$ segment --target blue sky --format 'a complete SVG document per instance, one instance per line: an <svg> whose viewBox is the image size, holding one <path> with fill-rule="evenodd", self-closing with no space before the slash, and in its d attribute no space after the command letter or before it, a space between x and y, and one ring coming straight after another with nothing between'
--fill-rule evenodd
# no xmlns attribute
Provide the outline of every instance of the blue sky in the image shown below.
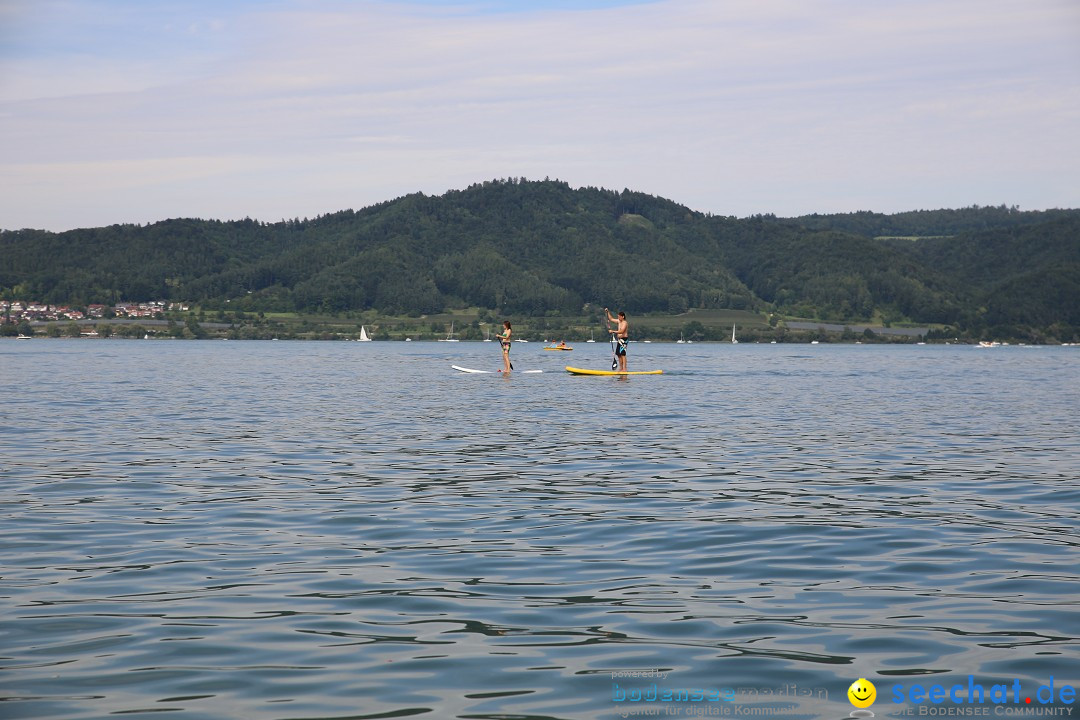
<svg viewBox="0 0 1080 720"><path fill-rule="evenodd" d="M539 0L372 2L361 0L0 0L0 228L64 229L181 217L278 220L365 206L412 192L435 194L497 177L558 178L577 186L628 188L663 196L702 211L730 215L903 210L1005 204L1031 209L1080 206L1080 5L1073 0L673 0L654 2Z"/></svg>

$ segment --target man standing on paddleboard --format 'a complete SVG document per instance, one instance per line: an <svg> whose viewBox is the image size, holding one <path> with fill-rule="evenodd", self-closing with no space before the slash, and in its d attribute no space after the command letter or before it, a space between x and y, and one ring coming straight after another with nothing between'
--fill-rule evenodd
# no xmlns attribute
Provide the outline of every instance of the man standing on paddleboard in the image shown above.
<svg viewBox="0 0 1080 720"><path fill-rule="evenodd" d="M615 354L618 360L618 372L627 372L627 362L626 353L628 341L628 325L624 311L617 312L618 318L612 316L608 308L604 308L607 316L608 323L617 323L616 330L609 327L609 331L615 335L616 343Z"/></svg>

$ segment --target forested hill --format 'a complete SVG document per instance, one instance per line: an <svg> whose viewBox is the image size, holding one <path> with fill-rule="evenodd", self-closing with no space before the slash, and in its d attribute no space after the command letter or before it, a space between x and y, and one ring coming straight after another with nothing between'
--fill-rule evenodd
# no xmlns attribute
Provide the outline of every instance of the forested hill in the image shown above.
<svg viewBox="0 0 1080 720"><path fill-rule="evenodd" d="M816 214L795 218L791 221L806 229L843 231L870 237L921 238L959 235L991 230L1004 230L1039 224L1059 219L1076 218L1080 210L1021 211L1015 207L998 206L926 211L922 210L886 215L867 211L844 214L824 215Z"/></svg>
<svg viewBox="0 0 1080 720"><path fill-rule="evenodd" d="M741 219L700 214L674 202L641 193L590 188L574 189L561 181L490 181L440 196L410 195L361 210L275 223L254 221L169 220L145 226L122 225L57 233L29 230L0 232L0 293L7 298L72 304L167 299L248 310L315 310L333 312L373 308L388 314L433 313L450 307L477 306L515 315L580 314L585 303L623 308L632 313L681 312L693 307L771 310L794 316L853 322L873 318L949 324L962 330L997 325L1063 329L1080 325L1080 210L1025 212L1005 207L913 212L887 216L870 213L779 219L768 215Z"/></svg>

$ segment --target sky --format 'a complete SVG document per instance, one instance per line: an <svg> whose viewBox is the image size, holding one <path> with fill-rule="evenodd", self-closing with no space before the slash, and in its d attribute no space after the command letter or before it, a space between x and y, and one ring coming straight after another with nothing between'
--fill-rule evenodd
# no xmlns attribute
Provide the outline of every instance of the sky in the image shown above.
<svg viewBox="0 0 1080 720"><path fill-rule="evenodd" d="M52 231L177 218L283 220L357 209L415 192L437 195L487 180L522 177L654 194L703 212L729 216L913 210L1005 204L1027 210L1080 206L1080 1L1068 0L383 0L0 0L0 229L38 228Z"/></svg>

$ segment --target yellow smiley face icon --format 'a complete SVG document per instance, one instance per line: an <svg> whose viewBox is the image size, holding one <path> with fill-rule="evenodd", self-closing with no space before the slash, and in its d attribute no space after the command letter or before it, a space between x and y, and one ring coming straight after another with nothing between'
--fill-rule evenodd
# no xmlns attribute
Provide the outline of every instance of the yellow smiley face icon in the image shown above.
<svg viewBox="0 0 1080 720"><path fill-rule="evenodd" d="M874 685L864 678L860 678L851 685L848 690L848 697L853 706L860 708L868 708L873 704L876 698L876 689Z"/></svg>

